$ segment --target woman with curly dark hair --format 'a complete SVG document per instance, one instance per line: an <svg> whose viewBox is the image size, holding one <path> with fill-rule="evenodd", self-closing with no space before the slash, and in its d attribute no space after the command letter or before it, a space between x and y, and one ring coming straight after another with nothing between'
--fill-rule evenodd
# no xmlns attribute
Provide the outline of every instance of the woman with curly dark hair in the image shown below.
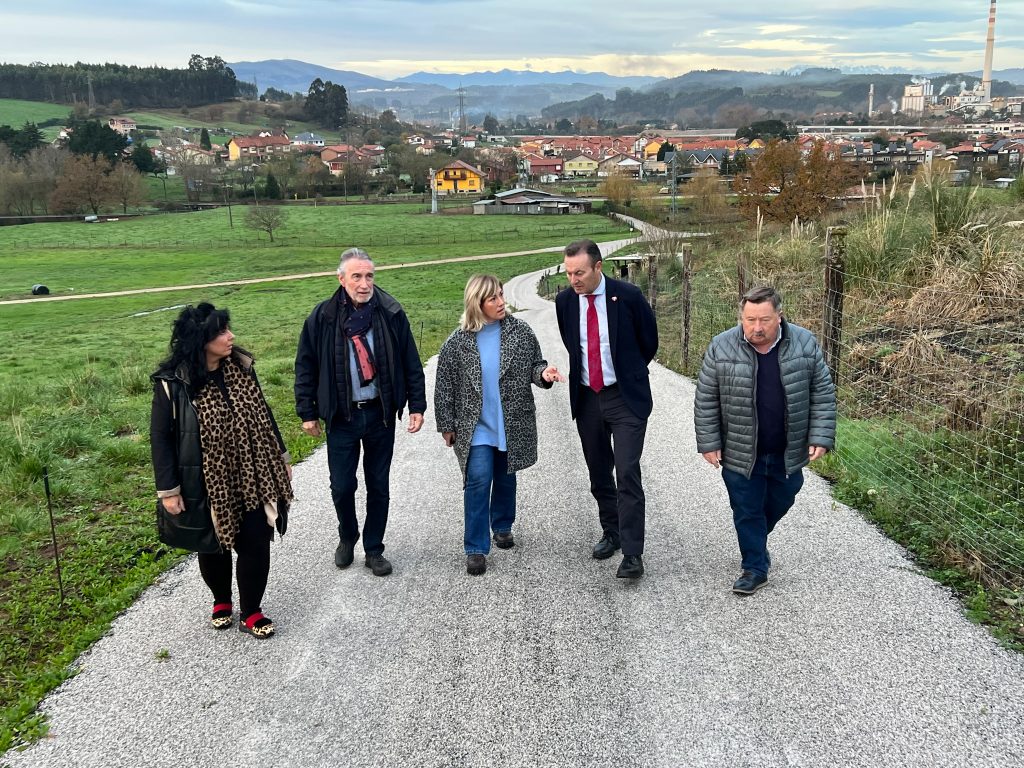
<svg viewBox="0 0 1024 768"><path fill-rule="evenodd" d="M260 610L269 575L270 546L276 528L283 536L287 525L288 503L292 499L290 459L273 416L256 378L251 355L235 345L228 311L205 303L184 308L173 325L169 356L152 376L154 391L151 419L151 444L158 499L158 527L161 540L170 545L198 552L200 571L213 596L212 627L226 630L233 622L231 549L236 550L240 609L239 629L261 640L274 634L274 624Z"/></svg>

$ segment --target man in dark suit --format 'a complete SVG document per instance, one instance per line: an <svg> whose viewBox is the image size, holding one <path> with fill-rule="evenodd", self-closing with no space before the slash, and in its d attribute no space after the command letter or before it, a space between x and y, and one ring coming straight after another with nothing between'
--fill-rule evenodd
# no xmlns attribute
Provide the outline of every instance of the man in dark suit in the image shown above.
<svg viewBox="0 0 1024 768"><path fill-rule="evenodd" d="M641 291L633 285L602 275L603 260L598 245L587 239L568 244L564 252L564 266L572 289L560 292L555 301L559 330L570 357L569 384L571 411L577 425L603 532L601 540L593 547L593 558L608 559L621 547L623 558L616 574L619 578L638 578L645 572L642 561L645 527L645 498L641 480L640 463L648 418L653 407L647 367L658 349L658 333L655 318Z"/></svg>

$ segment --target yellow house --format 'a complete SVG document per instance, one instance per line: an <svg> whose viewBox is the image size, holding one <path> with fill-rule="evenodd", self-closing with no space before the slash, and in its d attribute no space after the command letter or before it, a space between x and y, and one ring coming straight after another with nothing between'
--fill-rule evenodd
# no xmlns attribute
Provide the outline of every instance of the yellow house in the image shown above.
<svg viewBox="0 0 1024 768"><path fill-rule="evenodd" d="M655 140L651 140L644 146L642 151L644 159L656 159L661 148L665 142Z"/></svg>
<svg viewBox="0 0 1024 768"><path fill-rule="evenodd" d="M584 154L580 154L576 156L568 158L564 161L564 175L569 176L590 176L596 174L598 167L598 160Z"/></svg>
<svg viewBox="0 0 1024 768"><path fill-rule="evenodd" d="M480 170L460 160L456 161L434 172L434 187L439 194L481 193L484 188L485 174Z"/></svg>

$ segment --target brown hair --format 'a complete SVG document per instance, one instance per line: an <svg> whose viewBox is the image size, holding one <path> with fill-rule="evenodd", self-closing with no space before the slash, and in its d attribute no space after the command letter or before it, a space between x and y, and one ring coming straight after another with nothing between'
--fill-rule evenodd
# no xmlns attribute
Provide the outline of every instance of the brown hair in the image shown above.
<svg viewBox="0 0 1024 768"><path fill-rule="evenodd" d="M599 246L594 241L587 239L583 239L571 243L564 248L564 256L569 257L573 257L585 252L590 257L590 263L592 267L603 260Z"/></svg>

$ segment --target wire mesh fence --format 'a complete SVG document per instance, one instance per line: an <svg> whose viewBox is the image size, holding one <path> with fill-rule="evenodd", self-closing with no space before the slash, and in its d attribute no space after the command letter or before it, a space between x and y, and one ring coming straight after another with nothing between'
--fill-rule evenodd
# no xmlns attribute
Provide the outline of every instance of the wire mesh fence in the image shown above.
<svg viewBox="0 0 1024 768"><path fill-rule="evenodd" d="M829 273L827 252L817 273L760 274L741 262L734 274L693 268L689 247L674 243L628 270L631 279L648 294L657 311L661 335L660 362L695 377L710 338L737 323L738 298L746 287L771 283L782 292L786 318L816 332L837 382L839 420L836 450L815 468L834 482L837 498L861 510L932 565L960 567L987 586L1024 587L1024 333L1019 320L1024 314L1024 299L1017 296L845 278L839 253Z"/></svg>

